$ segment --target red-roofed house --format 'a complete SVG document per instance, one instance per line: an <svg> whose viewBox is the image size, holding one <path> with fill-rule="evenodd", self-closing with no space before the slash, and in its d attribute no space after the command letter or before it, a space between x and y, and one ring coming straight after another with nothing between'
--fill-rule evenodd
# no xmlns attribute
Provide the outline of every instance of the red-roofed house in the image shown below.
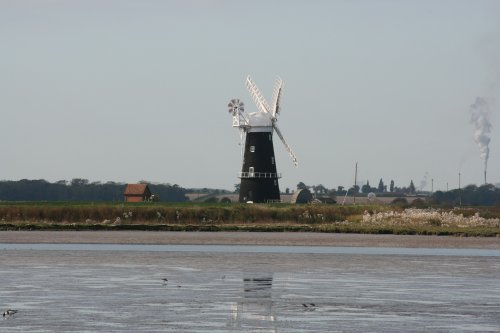
<svg viewBox="0 0 500 333"><path fill-rule="evenodd" d="M124 192L124 196L125 202L140 202L147 201L151 196L151 192L147 184L127 184Z"/></svg>

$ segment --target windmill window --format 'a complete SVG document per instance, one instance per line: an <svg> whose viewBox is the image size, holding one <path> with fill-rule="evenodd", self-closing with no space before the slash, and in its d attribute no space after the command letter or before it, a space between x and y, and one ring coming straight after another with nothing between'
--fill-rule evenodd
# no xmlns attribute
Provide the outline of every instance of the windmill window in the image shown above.
<svg viewBox="0 0 500 333"><path fill-rule="evenodd" d="M272 136L273 135L269 134L269 141L272 141Z"/></svg>
<svg viewBox="0 0 500 333"><path fill-rule="evenodd" d="M254 167L249 167L249 177L254 177Z"/></svg>
<svg viewBox="0 0 500 333"><path fill-rule="evenodd" d="M274 186L277 186L277 180L274 180Z"/></svg>
<svg viewBox="0 0 500 333"><path fill-rule="evenodd" d="M274 166L275 162L275 159L272 155L271 160L271 161Z"/></svg>
<svg viewBox="0 0 500 333"><path fill-rule="evenodd" d="M250 146L250 152L255 152L255 146Z"/></svg>

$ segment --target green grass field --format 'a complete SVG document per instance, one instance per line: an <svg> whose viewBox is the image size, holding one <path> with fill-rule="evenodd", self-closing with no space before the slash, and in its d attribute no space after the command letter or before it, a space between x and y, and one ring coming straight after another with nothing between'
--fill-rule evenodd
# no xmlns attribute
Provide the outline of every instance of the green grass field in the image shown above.
<svg viewBox="0 0 500 333"><path fill-rule="evenodd" d="M275 232L286 231L309 232L329 232L391 234L478 236L490 236L500 237L500 207L425 208L421 209L384 205L351 205L347 206L333 205L250 204L169 203L94 203L72 202L0 202L0 230L132 230L171 231L264 231Z"/></svg>

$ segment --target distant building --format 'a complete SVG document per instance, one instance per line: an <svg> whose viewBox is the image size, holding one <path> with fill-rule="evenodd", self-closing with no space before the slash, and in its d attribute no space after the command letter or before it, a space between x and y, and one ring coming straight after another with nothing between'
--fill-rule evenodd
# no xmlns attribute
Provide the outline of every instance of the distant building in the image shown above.
<svg viewBox="0 0 500 333"><path fill-rule="evenodd" d="M300 204L309 203L313 198L312 194L311 193L308 189L298 189L292 194L291 201L289 201L293 204Z"/></svg>
<svg viewBox="0 0 500 333"><path fill-rule="evenodd" d="M151 192L147 184L127 184L124 193L124 201L127 202L141 202L148 201L151 197Z"/></svg>

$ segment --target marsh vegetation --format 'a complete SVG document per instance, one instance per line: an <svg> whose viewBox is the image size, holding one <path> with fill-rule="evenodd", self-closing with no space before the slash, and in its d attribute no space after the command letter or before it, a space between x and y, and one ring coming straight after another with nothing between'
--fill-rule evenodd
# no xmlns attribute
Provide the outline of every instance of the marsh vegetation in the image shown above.
<svg viewBox="0 0 500 333"><path fill-rule="evenodd" d="M393 205L351 205L347 206L333 205L243 204L175 203L177 204L151 203L126 204L122 203L32 203L15 203L1 202L0 207L0 230L140 230L163 231L288 231L399 234L480 236L500 236L500 206L448 208L416 208Z"/></svg>

